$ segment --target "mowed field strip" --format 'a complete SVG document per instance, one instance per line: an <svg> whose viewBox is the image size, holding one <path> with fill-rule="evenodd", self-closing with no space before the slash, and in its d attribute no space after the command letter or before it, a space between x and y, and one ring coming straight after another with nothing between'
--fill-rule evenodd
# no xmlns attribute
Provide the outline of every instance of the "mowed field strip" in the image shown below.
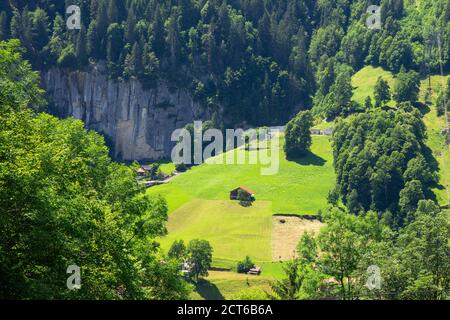
<svg viewBox="0 0 450 320"><path fill-rule="evenodd" d="M313 233L317 235L324 224L317 220L310 220L298 217L286 216L272 216L272 261L288 261L298 257L297 250L298 243L305 232Z"/></svg>

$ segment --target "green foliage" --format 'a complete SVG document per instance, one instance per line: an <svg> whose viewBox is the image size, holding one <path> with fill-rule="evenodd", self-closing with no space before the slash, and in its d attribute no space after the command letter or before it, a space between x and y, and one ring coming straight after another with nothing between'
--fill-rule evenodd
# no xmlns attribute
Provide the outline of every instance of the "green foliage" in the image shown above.
<svg viewBox="0 0 450 320"><path fill-rule="evenodd" d="M177 240L179 241L174 241L168 252L168 256L169 258L176 259L180 261L184 259L185 258L187 253L187 249L185 245L183 240Z"/></svg>
<svg viewBox="0 0 450 320"><path fill-rule="evenodd" d="M450 227L449 221L432 201L423 200L418 203L414 221L396 234L382 222L380 222L376 213L370 212L361 216L353 216L340 209L332 208L323 215L326 224L318 236L304 235L298 246L299 258L285 269L286 278L272 285L276 295L270 298L297 299L309 299L320 298L352 300L357 299L410 299L425 300L448 299L450 262L448 258ZM365 286L371 274L367 271L369 266L377 266L380 271L381 287L371 290Z"/></svg>
<svg viewBox="0 0 450 320"><path fill-rule="evenodd" d="M75 68L84 69L91 62L106 60L110 77L116 79L133 77L141 81L145 88L154 87L160 80L168 80L171 86L182 87L191 90L190 84L197 81L212 82L210 88L201 102L204 107L217 111L219 103L232 118L226 120L233 124L243 121L256 125L269 124L282 124L288 120L289 115L305 106L313 89L313 79L306 56L308 39L312 26L309 17L302 22L304 32L300 32L293 23L303 16L300 12L306 5L298 5L297 9L262 4L259 13L250 13L249 8L239 2L232 3L186 0L175 3L169 0L144 2L136 0L126 2L101 0L91 4L82 3L82 31L61 32L60 23L49 23L66 16L64 3L52 0L29 3L26 7L21 1L13 6L6 3L0 22L1 38L10 36L4 29L11 29L11 36L20 39L26 49L27 56L40 70L56 65L65 68ZM269 16L263 17L264 7L277 13L271 22ZM259 35L258 30L259 25L264 25L268 33ZM264 47L271 42L276 48Z"/></svg>
<svg viewBox="0 0 450 320"><path fill-rule="evenodd" d="M367 3L363 0L339 1L323 0L319 3L303 0L287 5L274 1L206 1L186 0L175 2L167 0L157 1L116 1L100 0L90 5L81 1L83 32L60 32L64 25L60 20L66 16L64 2L50 0L27 3L20 1L12 7L9 3L2 6L0 14L0 37L12 37L20 39L26 49L26 57L41 70L55 65L83 69L92 61L106 60L109 74L114 79L136 77L146 88L153 87L161 80L168 80L172 86L189 88L194 96L198 96L198 82L209 88L199 101L206 108L213 112L222 109L228 117L221 119L233 125L243 122L258 126L262 125L283 124L289 120L289 116L311 104L310 97L315 95L314 104L323 115L331 118L359 111L360 107L351 101L349 75L367 64L383 67L396 73L403 68L439 72L439 58L436 35L440 35L442 44L447 42L450 30L447 25L448 11L445 0L404 5L402 1L383 1L382 28L378 32L365 27ZM441 50L445 71L450 68L449 50ZM342 73L341 66L348 69Z"/></svg>
<svg viewBox="0 0 450 320"><path fill-rule="evenodd" d="M19 47L19 42L15 40L0 43L0 116L13 111L21 111L28 107L32 107L39 110L44 104L43 95L43 91L37 84L39 80L39 74L32 71L30 64L21 58L22 51Z"/></svg>
<svg viewBox="0 0 450 320"><path fill-rule="evenodd" d="M183 163L179 163L181 164L176 164L175 167L176 171L179 172L185 172L187 170L187 166Z"/></svg>
<svg viewBox="0 0 450 320"><path fill-rule="evenodd" d="M0 271L0 297L10 299L180 299L188 297L189 288L179 274L178 267L172 262L163 265L155 238L166 235L167 207L165 201L157 197L149 198L136 180L134 169L112 162L108 155L108 150L101 136L85 129L82 122L73 119L59 120L45 113L36 114L26 106L42 102L41 91L38 87L38 78L27 63L23 62L17 50L17 42L0 42L0 83L2 87L0 105L0 206ZM72 291L66 288L67 267L75 264L81 268L81 289Z"/></svg>
<svg viewBox="0 0 450 320"><path fill-rule="evenodd" d="M335 64L330 58L330 65L328 71L326 68L323 72L323 79L317 82L325 81L321 86L316 94L315 101L315 107L316 113L323 116L328 119L333 119L339 116L346 116L357 111L360 107L357 102L352 101L353 91L351 80L352 69L351 71L348 66ZM324 85L327 83L328 81L328 85Z"/></svg>
<svg viewBox="0 0 450 320"><path fill-rule="evenodd" d="M396 82L394 90L394 97L395 101L399 104L403 102L409 102L414 103L418 101L419 94L420 88L420 79L418 73L411 71L407 72L403 69L396 77Z"/></svg>
<svg viewBox="0 0 450 320"><path fill-rule="evenodd" d="M61 54L57 61L58 65L60 67L73 69L77 67L77 56L74 47L70 45L61 51Z"/></svg>
<svg viewBox="0 0 450 320"><path fill-rule="evenodd" d="M274 282L271 287L273 294L269 296L271 299L288 300L295 300L299 298L299 292L302 286L303 280L303 276L299 272L299 263L295 262L287 262L283 269L287 277L285 279Z"/></svg>
<svg viewBox="0 0 450 320"><path fill-rule="evenodd" d="M266 300L267 296L264 291L258 288L250 288L248 289L244 289L232 295L231 296L229 300L233 300L244 301L253 300L257 301Z"/></svg>
<svg viewBox="0 0 450 320"><path fill-rule="evenodd" d="M8 27L8 21L7 16L5 11L1 11L0 14L0 40L6 40L9 34Z"/></svg>
<svg viewBox="0 0 450 320"><path fill-rule="evenodd" d="M377 110L373 112L354 116L339 123L334 132L334 146L335 166L337 177L337 189L343 200L351 212L374 210L381 212L388 210L394 214L394 226L401 226L408 213L415 210L415 205L420 197L414 196L407 190L403 191L403 203L399 203L401 193L409 181L415 180L419 182L421 192L428 198L431 194L430 189L436 181L436 177L432 174L433 158L428 157L428 163L424 158L427 154L427 149L424 144L425 134L425 127L419 111L411 107L409 111L405 109L401 109L395 112ZM418 191L418 187L414 184L414 190ZM413 206L402 207L407 203Z"/></svg>
<svg viewBox="0 0 450 320"><path fill-rule="evenodd" d="M421 182L417 180L413 180L406 182L405 187L401 191L399 195L399 205L404 216L406 216L407 221L410 222L414 220L414 216L413 215L417 208L419 201L425 199Z"/></svg>
<svg viewBox="0 0 450 320"><path fill-rule="evenodd" d="M246 273L252 268L255 266L254 262L251 260L249 256L246 256L244 260L237 263L236 270L239 273Z"/></svg>
<svg viewBox="0 0 450 320"><path fill-rule="evenodd" d="M198 282L199 276L208 276L208 270L211 266L212 260L212 254L213 250L211 246L208 241L195 239L190 241L187 247L189 263L191 267L191 274L196 282L197 280Z"/></svg>
<svg viewBox="0 0 450 320"><path fill-rule="evenodd" d="M445 114L446 104L447 103L448 105L448 101L445 98L444 93L441 91L440 91L436 99L436 103L435 101L437 116L439 117Z"/></svg>
<svg viewBox="0 0 450 320"><path fill-rule="evenodd" d="M368 95L365 101L364 105L366 109L372 109L373 107L372 98L369 96Z"/></svg>
<svg viewBox="0 0 450 320"><path fill-rule="evenodd" d="M374 91L375 101L375 105L376 107L380 107L384 104L385 104L391 100L391 96L390 89L388 82L383 79L383 78L379 77L376 84Z"/></svg>
<svg viewBox="0 0 450 320"><path fill-rule="evenodd" d="M286 154L287 158L294 158L304 156L309 150L312 144L311 133L310 131L313 125L313 118L312 114L308 111L304 111L299 113L296 117L289 122L286 127L285 138L284 150Z"/></svg>

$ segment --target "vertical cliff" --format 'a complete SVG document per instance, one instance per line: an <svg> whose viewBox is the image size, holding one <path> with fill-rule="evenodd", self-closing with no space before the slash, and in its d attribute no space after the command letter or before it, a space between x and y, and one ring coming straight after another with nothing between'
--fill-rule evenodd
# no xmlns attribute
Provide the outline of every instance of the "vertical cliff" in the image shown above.
<svg viewBox="0 0 450 320"><path fill-rule="evenodd" d="M100 64L85 72L72 72L55 68L42 73L42 85L47 92L51 103L49 112L59 117L63 118L72 116L85 122L86 127L94 130L105 135L111 146L113 157L124 161L158 159L170 156L173 145L170 138L173 131L195 120L209 119L209 115L192 98L189 92L184 89L171 89L166 83L162 82L154 89L144 90L141 84L136 80L122 81L115 81L108 78L104 66Z"/></svg>

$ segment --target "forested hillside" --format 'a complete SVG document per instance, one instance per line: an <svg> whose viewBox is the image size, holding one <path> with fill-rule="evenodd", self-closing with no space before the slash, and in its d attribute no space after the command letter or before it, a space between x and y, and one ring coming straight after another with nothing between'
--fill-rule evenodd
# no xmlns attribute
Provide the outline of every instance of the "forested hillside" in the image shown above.
<svg viewBox="0 0 450 320"><path fill-rule="evenodd" d="M246 291L255 282L270 291L256 292L259 299L449 299L450 287L448 184L450 85L450 0L0 0L0 299L186 299L206 286L224 298L207 272L213 270L233 277L232 291L237 297L256 298ZM285 132L270 136L267 149L248 141L242 151L249 155L263 150L277 155L278 171L273 177L260 175L260 166L203 163L192 167L184 163L164 163L172 172L160 171L161 162L176 142L170 139L173 130L183 127L194 133L211 128L261 127L286 124ZM81 28L68 29L66 8L73 4L81 8ZM369 5L381 5L381 29L369 28ZM82 266L82 285L71 289L66 268ZM243 269L262 273L261 277L235 274ZM128 165L115 163L110 155L119 160L142 161ZM198 131L191 121L204 120L206 125ZM371 284L373 266L380 285Z"/></svg>
<svg viewBox="0 0 450 320"><path fill-rule="evenodd" d="M444 69L449 70L450 4L446 0L422 1L382 0L382 30L372 30L366 27L367 9L370 4L378 5L381 1L353 0L292 0L152 0L146 1L84 0L62 1L40 0L11 0L0 3L0 39L12 37L19 38L27 50L26 56L37 69L45 69L56 65L62 68L83 69L91 62L106 60L110 77L126 79L134 76L147 86L155 86L159 78L169 79L174 86L189 88L196 100L211 111L216 122L235 125L244 121L253 125L284 124L299 109L312 107L312 97L317 112L330 118L360 109L348 93L351 74L366 64L379 65L397 73L403 67L425 74L439 71L439 43ZM81 6L82 30L67 30L65 9L70 3Z"/></svg>

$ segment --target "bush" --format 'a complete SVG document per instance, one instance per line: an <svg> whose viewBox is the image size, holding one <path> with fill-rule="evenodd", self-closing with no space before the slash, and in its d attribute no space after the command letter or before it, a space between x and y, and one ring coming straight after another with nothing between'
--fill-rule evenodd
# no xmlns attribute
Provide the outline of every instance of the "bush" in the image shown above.
<svg viewBox="0 0 450 320"><path fill-rule="evenodd" d="M180 164L176 164L175 167L176 171L180 172L184 172L187 171L187 167L186 164L182 163Z"/></svg>
<svg viewBox="0 0 450 320"><path fill-rule="evenodd" d="M77 67L77 59L75 53L75 51L73 45L69 45L69 46L63 49L60 56L57 61L58 65L59 66L63 68L69 68L73 69Z"/></svg>
<svg viewBox="0 0 450 320"><path fill-rule="evenodd" d="M294 158L304 156L308 151L312 143L311 135L310 131L313 125L313 119L312 115L309 111L299 112L299 114L287 124L285 136L285 141L284 150L288 158Z"/></svg>
<svg viewBox="0 0 450 320"><path fill-rule="evenodd" d="M249 256L245 256L247 257L242 261L238 262L237 267L237 269L236 267L238 273L247 273L250 269L254 267L255 265L252 261Z"/></svg>

